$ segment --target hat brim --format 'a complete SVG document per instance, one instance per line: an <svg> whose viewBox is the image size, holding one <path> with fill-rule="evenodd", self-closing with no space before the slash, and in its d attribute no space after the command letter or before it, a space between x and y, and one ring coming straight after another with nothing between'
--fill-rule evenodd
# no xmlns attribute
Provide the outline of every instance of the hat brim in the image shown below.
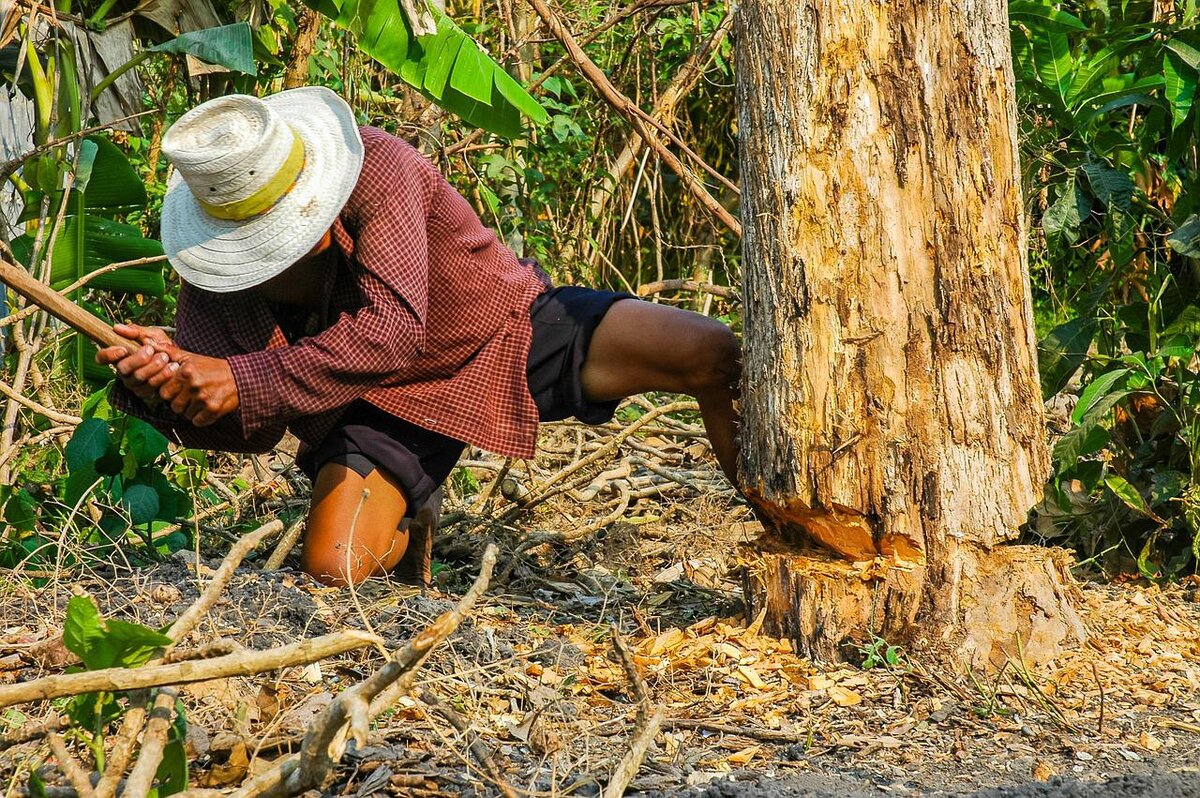
<svg viewBox="0 0 1200 798"><path fill-rule="evenodd" d="M333 92L323 87L305 87L281 92L262 99L299 134L305 149L304 166L291 190L266 212L242 221L220 220L206 213L177 172L171 181L162 208L162 240L168 260L186 282L207 291L225 293L254 287L280 274L312 249L336 220L355 187L363 162L363 143L351 108Z"/></svg>

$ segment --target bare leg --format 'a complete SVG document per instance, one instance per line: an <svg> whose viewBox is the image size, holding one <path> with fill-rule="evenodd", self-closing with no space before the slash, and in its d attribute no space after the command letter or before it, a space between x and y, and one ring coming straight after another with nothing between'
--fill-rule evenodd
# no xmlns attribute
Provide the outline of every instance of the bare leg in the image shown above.
<svg viewBox="0 0 1200 798"><path fill-rule="evenodd" d="M314 483L310 513L301 558L303 570L325 584L341 586L387 572L400 561L408 545L408 533L396 530L408 504L398 483L378 468L364 477L344 465L329 463L321 468ZM369 498L362 500L363 490L369 490Z"/></svg>
<svg viewBox="0 0 1200 798"><path fill-rule="evenodd" d="M581 374L584 393L592 401L607 401L649 391L664 391L688 394L697 398L715 456L728 479L737 487L738 444L737 439L738 416L735 405L739 390L740 370L740 346L735 335L723 324L699 314L663 305L634 300L622 300L612 306L595 332Z"/></svg>

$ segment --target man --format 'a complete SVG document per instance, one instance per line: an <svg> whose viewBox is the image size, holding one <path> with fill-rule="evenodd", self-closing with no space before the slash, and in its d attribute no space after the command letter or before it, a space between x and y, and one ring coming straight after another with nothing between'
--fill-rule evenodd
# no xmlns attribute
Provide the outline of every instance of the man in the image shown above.
<svg viewBox="0 0 1200 798"><path fill-rule="evenodd" d="M735 476L739 343L725 326L700 315L610 292L571 287L552 288L545 274L504 247L425 158L405 142L374 128L358 128L350 108L330 90L311 86L260 99L237 95L209 101L181 117L163 138L162 149L177 170L164 200L161 235L168 258L182 279L174 342L155 328L116 324L116 332L146 344L134 355L116 347L99 351L98 360L117 370L114 405L149 420L182 445L241 452L269 451L289 428L305 444L298 461L314 482L302 557L304 570L328 584L346 584L388 571L401 562L410 541L398 528L432 497L468 443L511 457L533 457L538 421L575 417L592 424L608 420L623 397L657 389L696 396L718 460L731 481Z"/></svg>

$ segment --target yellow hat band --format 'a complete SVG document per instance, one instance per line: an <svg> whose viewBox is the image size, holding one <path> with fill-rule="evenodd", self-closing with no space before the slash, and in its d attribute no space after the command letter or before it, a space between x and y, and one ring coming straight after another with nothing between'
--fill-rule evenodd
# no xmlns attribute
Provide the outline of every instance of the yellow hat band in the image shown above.
<svg viewBox="0 0 1200 798"><path fill-rule="evenodd" d="M243 221L266 211L272 207L290 191L295 184L303 168L305 160L304 146L300 136L293 133L293 141L291 149L281 168L262 186L246 198L228 203L220 204L210 203L198 198L199 204L209 215L219 219L233 221Z"/></svg>

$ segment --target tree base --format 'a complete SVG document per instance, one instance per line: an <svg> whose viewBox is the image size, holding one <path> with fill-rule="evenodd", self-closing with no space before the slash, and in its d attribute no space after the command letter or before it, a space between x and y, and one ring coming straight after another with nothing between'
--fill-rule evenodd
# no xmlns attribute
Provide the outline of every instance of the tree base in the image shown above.
<svg viewBox="0 0 1200 798"><path fill-rule="evenodd" d="M798 652L816 661L832 662L861 660L861 650L877 637L932 657L958 669L993 670L1012 658L1034 667L1085 641L1087 631L1071 603L1079 594L1069 570L1071 555L1064 550L1030 546L1001 546L989 550L965 544L937 556L941 567L903 568L882 559L858 564L832 560L816 551L801 551L769 537L742 548L743 586L749 619L764 613L763 630L769 634L790 640Z"/></svg>

